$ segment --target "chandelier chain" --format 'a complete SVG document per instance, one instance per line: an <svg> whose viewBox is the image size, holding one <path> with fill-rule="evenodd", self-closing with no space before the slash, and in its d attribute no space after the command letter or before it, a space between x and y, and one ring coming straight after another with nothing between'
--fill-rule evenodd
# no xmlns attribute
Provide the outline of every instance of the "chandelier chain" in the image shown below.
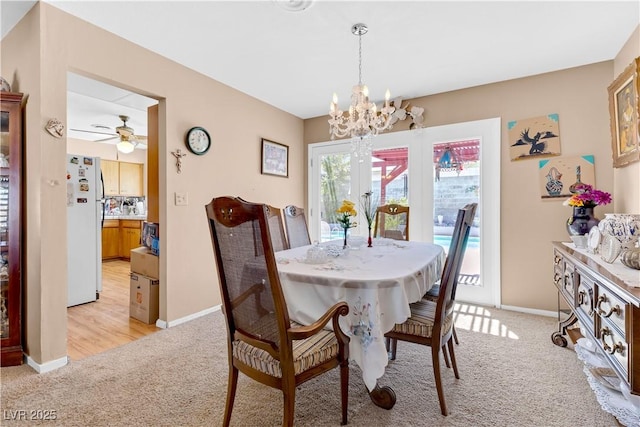
<svg viewBox="0 0 640 427"><path fill-rule="evenodd" d="M363 33L359 32L359 79L358 84L361 85L362 85L362 34Z"/></svg>

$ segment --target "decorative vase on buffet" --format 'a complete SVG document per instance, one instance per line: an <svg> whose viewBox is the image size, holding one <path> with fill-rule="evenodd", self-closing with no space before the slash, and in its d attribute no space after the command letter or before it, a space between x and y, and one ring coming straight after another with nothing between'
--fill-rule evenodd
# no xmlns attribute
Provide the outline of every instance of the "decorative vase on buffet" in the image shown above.
<svg viewBox="0 0 640 427"><path fill-rule="evenodd" d="M593 226L598 226L600 220L594 216L594 207L576 206L573 209L573 214L567 221L566 227L570 236L587 235Z"/></svg>
<svg viewBox="0 0 640 427"><path fill-rule="evenodd" d="M348 229L350 228L346 227L344 229L344 236L343 249L347 249L348 245L347 241Z"/></svg>
<svg viewBox="0 0 640 427"><path fill-rule="evenodd" d="M605 218L600 221L598 227L602 235L608 234L619 240L623 249L633 249L640 238L640 214L624 214L610 213L605 215Z"/></svg>
<svg viewBox="0 0 640 427"><path fill-rule="evenodd" d="M594 214L594 207L601 205L605 205L611 203L611 197L610 193L594 189L591 185L580 182L579 168L577 171L577 180L576 184L572 185L572 192L574 193L569 199L564 202L565 205L572 206L573 210L572 216L567 220L566 227L570 236L579 236L588 234L592 227L597 226L600 221Z"/></svg>

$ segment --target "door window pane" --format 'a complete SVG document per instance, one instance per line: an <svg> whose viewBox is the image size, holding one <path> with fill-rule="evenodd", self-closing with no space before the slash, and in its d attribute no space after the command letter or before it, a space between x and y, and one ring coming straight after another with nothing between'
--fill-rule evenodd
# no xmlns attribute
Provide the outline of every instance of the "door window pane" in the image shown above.
<svg viewBox="0 0 640 427"><path fill-rule="evenodd" d="M433 216L434 220L434 243L439 244L448 252L452 233L458 210L469 203L479 203L480 176L479 145L479 140L469 140L435 144L433 149L434 177L435 181L434 186ZM479 214L480 210L478 207L470 234L459 278L459 285L480 285L480 255Z"/></svg>
<svg viewBox="0 0 640 427"><path fill-rule="evenodd" d="M351 159L349 154L340 153L336 154L320 155L320 213L321 225L320 242L342 238L343 232L337 220L337 215L336 211L345 199L350 200L351 172Z"/></svg>

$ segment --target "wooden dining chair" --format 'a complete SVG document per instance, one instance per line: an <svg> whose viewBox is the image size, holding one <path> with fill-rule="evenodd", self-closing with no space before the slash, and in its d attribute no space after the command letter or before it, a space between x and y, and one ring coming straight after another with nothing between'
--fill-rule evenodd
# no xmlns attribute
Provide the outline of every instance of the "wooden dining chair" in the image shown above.
<svg viewBox="0 0 640 427"><path fill-rule="evenodd" d="M247 202L239 198L219 197L207 204L206 209L217 269L227 330L229 372L227 394L223 425L228 426L231 419L239 372L263 384L282 390L284 401L283 426L293 426L296 388L302 383L339 366L342 409L342 424L347 424L348 384L349 373L348 360L349 339L340 329L338 318L348 314L348 305L344 302L337 303L315 322L307 326L303 326L290 320L285 299L282 291L268 224L266 205ZM330 321L333 330L325 329Z"/></svg>
<svg viewBox="0 0 640 427"><path fill-rule="evenodd" d="M477 204L472 203L459 210L449 253L447 257L440 281L440 291L436 303L425 298L411 305L411 315L404 323L395 325L391 331L384 335L392 341L391 355L392 361L395 357L397 340L420 344L431 347L432 363L438 397L442 414L446 416L448 412L443 391L440 368L440 353L441 349L446 359L446 344L454 373L456 379L460 379L455 356L452 335L454 319L453 313L455 302L455 295L457 280L468 239Z"/></svg>
<svg viewBox="0 0 640 427"><path fill-rule="evenodd" d="M434 285L430 289L424 296L425 299L435 302L437 302L438 297L440 292L440 280ZM454 227L453 233L451 238L450 245L448 253L452 253L453 249L453 244L459 237L460 230ZM453 329L453 338L455 343L459 345L459 340L454 326ZM455 289L452 297L455 301ZM456 279L458 281L460 277L459 273ZM448 362L445 356L445 361L447 361L447 365L448 367ZM455 288L457 290L457 284ZM462 259L460 262L464 261Z"/></svg>
<svg viewBox="0 0 640 427"><path fill-rule="evenodd" d="M285 231L282 219L281 209L266 204L267 210L267 218L274 252L289 249L288 242L285 235Z"/></svg>
<svg viewBox="0 0 640 427"><path fill-rule="evenodd" d="M286 229L289 247L293 248L301 246L310 245L311 243L309 232L303 209L293 205L289 205L284 208L284 221Z"/></svg>
<svg viewBox="0 0 640 427"><path fill-rule="evenodd" d="M374 232L373 237L384 237L399 240L409 240L409 214L410 210L409 206L405 206L397 204L387 204L379 206L376 210L374 225Z"/></svg>

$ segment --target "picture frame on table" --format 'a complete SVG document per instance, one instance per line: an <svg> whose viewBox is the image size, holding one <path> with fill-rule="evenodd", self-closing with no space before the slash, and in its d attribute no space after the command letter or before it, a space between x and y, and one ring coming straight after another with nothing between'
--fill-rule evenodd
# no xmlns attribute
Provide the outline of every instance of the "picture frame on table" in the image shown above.
<svg viewBox="0 0 640 427"><path fill-rule="evenodd" d="M612 147L613 168L619 168L640 160L640 129L638 125L639 121L639 95L638 76L640 69L640 57L638 57L608 86Z"/></svg>
<svg viewBox="0 0 640 427"><path fill-rule="evenodd" d="M288 177L289 146L262 138L262 150L261 173L265 175L271 175L283 177Z"/></svg>

